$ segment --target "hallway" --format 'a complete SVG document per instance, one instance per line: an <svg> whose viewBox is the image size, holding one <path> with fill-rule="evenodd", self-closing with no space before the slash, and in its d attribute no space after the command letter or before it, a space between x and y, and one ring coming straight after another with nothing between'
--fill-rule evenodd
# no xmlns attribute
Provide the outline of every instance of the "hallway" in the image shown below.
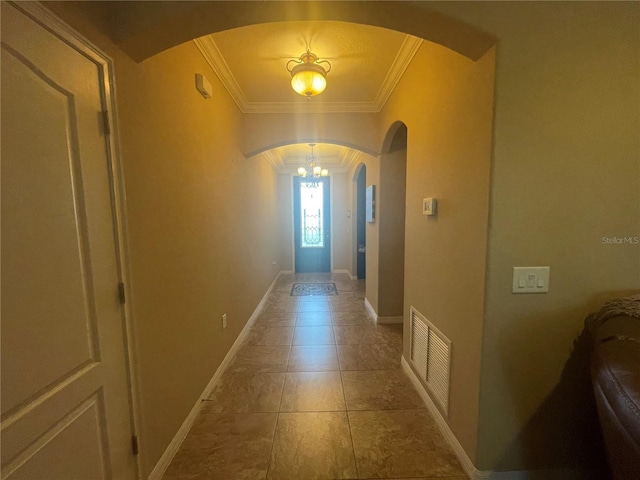
<svg viewBox="0 0 640 480"><path fill-rule="evenodd" d="M201 412L164 476L165 480L190 479L279 479L296 480L319 479L393 478L467 480L462 469L400 365L402 350L402 325L375 325L363 306L364 281L352 281L347 274L284 274L279 277L261 312L237 353L209 398L204 400ZM305 290L292 293L294 283L335 284L336 290L328 295L305 295Z"/></svg>

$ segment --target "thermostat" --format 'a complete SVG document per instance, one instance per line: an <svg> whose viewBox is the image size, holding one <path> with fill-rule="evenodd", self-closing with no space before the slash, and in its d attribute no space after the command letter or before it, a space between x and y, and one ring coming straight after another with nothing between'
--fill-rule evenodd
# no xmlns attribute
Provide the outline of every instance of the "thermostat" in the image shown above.
<svg viewBox="0 0 640 480"><path fill-rule="evenodd" d="M431 216L436 215L437 211L437 199L433 198L424 198L423 201L423 207L422 211L423 215L426 215Z"/></svg>

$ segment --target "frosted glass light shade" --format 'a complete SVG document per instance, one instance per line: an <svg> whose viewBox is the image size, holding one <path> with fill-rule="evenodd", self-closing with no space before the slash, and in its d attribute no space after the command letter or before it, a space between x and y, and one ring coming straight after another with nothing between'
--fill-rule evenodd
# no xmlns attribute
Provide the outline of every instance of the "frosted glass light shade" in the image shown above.
<svg viewBox="0 0 640 480"><path fill-rule="evenodd" d="M294 91L303 96L309 97L317 95L323 92L326 87L325 71L319 65L307 64L306 63L296 66L292 71L291 85Z"/></svg>

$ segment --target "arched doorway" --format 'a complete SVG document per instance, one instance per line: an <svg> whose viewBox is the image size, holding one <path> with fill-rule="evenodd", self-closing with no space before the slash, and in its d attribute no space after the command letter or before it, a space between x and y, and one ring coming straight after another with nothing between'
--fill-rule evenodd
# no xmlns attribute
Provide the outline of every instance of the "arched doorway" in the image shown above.
<svg viewBox="0 0 640 480"><path fill-rule="evenodd" d="M378 306L378 323L402 323L404 306L404 269L405 247L405 210L406 188L407 140L407 128L404 123L398 122L391 127L387 135L380 160L379 219Z"/></svg>

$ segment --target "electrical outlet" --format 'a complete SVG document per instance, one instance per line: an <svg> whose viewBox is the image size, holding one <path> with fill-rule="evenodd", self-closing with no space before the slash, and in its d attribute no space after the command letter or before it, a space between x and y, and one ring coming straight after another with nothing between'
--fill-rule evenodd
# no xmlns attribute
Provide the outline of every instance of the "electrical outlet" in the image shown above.
<svg viewBox="0 0 640 480"><path fill-rule="evenodd" d="M227 315L225 312L222 316L222 327L224 330L227 326Z"/></svg>

